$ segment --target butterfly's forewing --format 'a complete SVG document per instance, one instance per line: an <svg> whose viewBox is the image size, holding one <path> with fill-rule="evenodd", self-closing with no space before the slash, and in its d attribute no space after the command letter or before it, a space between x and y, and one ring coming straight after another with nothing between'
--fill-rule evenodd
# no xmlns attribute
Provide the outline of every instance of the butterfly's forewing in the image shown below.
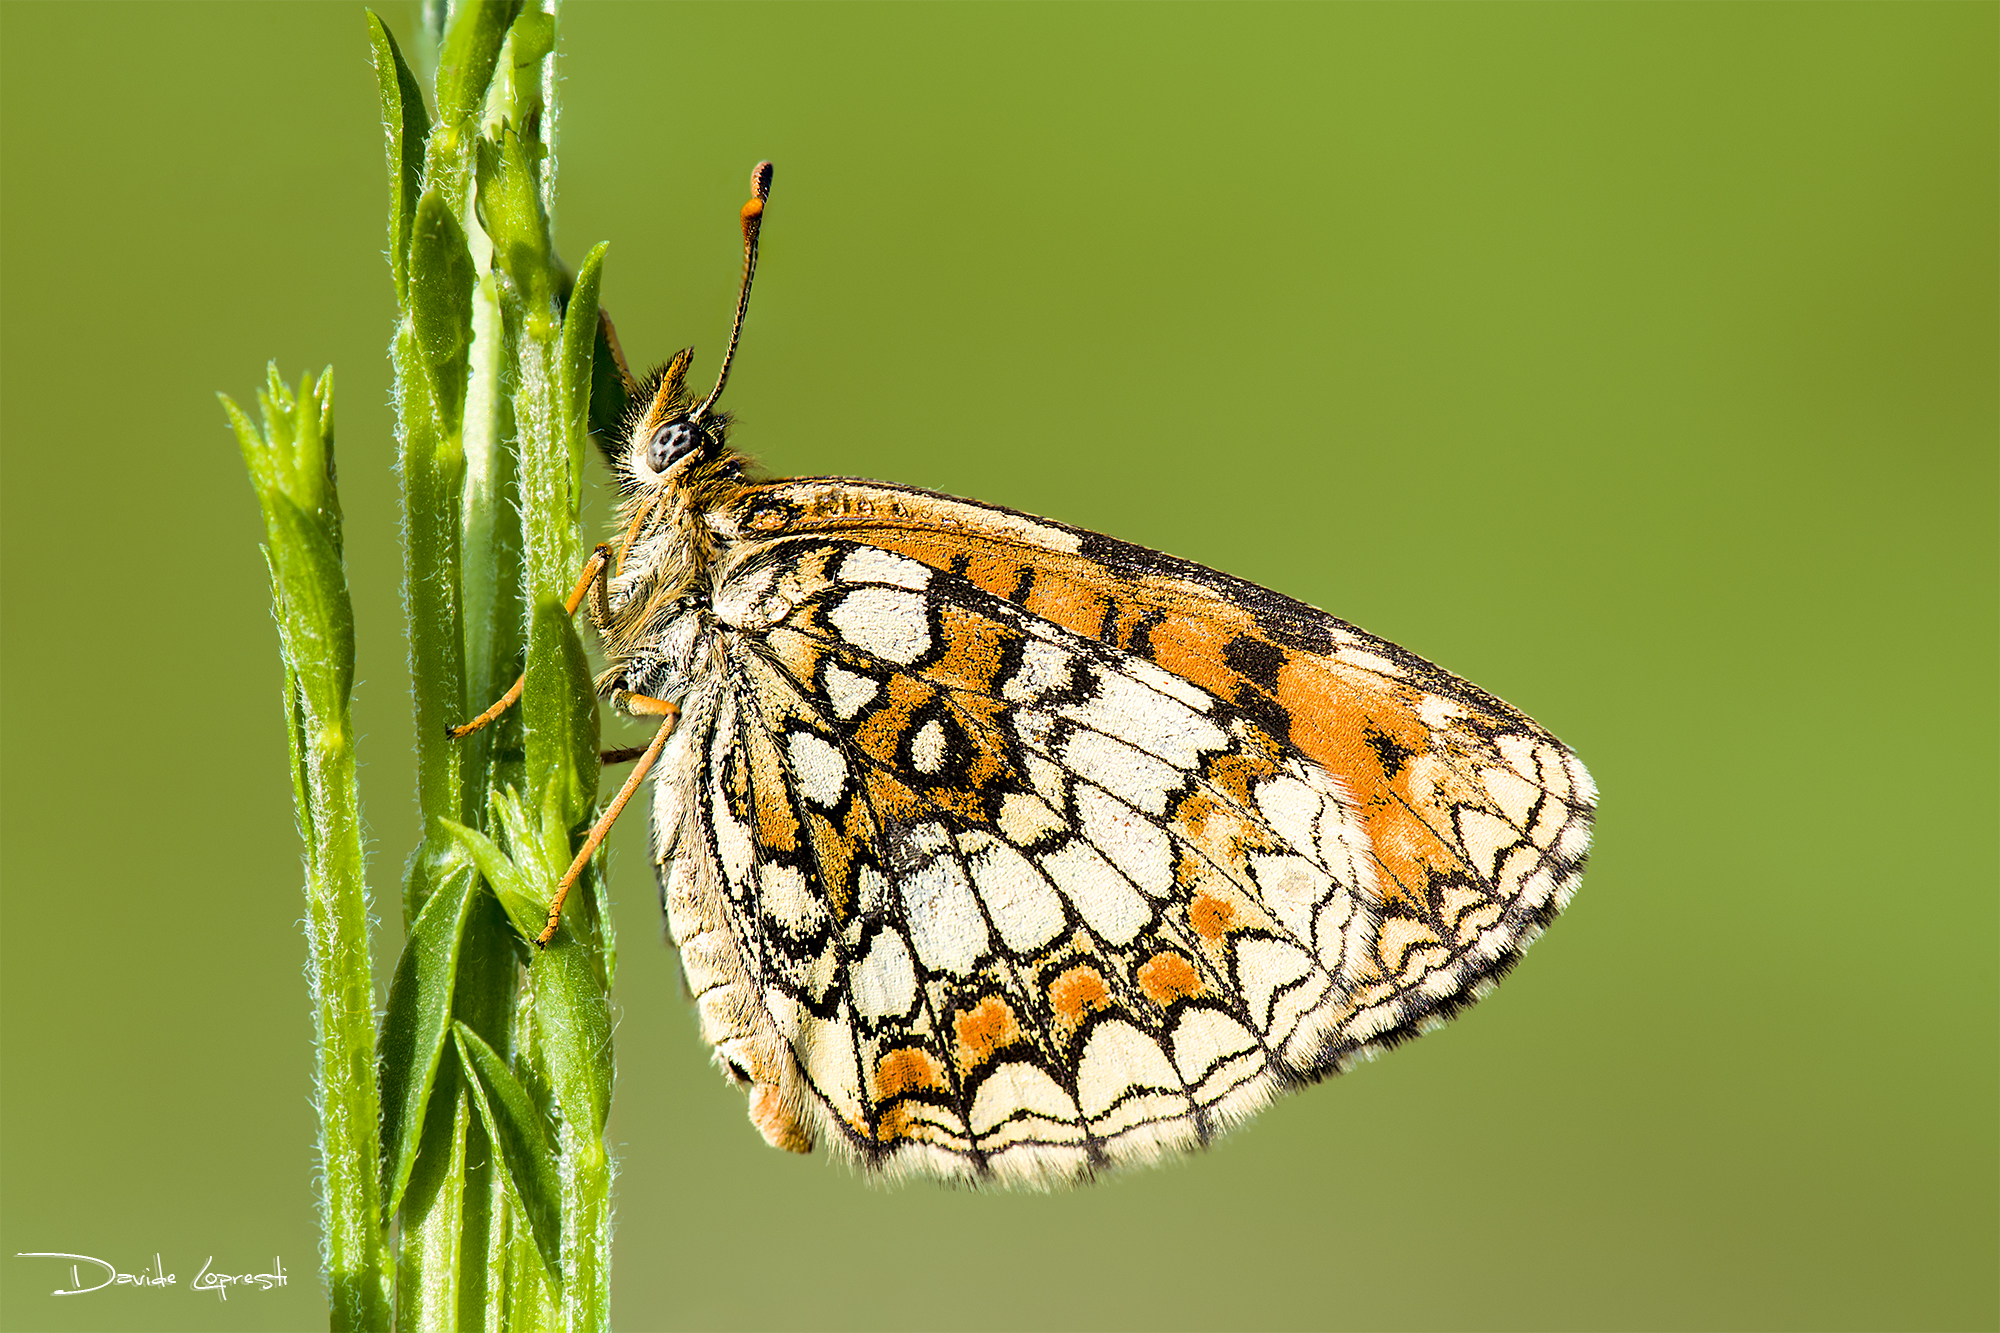
<svg viewBox="0 0 2000 1333"><path fill-rule="evenodd" d="M1504 971L1575 890L1587 846L1595 793L1575 756L1519 712L1414 656L1300 603L1171 557L1007 511L877 483L807 479L758 487L721 525L730 553L715 601L723 665L689 701L657 816L671 856L668 903L712 1041L753 1086L753 1114L772 1141L796 1147L816 1132L872 1166L1044 1184L1200 1142L1293 1082L1320 1076L1448 1016Z"/></svg>

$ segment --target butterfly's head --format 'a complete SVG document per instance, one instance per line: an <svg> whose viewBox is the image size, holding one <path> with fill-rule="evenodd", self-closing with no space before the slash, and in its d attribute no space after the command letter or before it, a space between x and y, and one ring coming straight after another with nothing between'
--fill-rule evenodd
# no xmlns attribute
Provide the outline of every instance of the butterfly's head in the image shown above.
<svg viewBox="0 0 2000 1333"><path fill-rule="evenodd" d="M644 382L626 421L623 447L612 460L623 493L644 495L672 487L690 485L698 476L728 462L727 437L730 417L714 410L702 415L687 395L685 382L692 356L691 350L683 350Z"/></svg>

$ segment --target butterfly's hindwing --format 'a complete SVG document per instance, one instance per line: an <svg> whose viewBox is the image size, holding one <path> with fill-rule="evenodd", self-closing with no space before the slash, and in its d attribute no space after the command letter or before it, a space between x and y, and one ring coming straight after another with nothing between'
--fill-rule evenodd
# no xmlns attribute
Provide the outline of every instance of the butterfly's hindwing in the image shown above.
<svg viewBox="0 0 2000 1333"><path fill-rule="evenodd" d="M752 1086L753 1116L772 1142L797 1148L817 1135L874 1167L1031 1184L1050 1184L1203 1141L1292 1083L1321 1076L1450 1015L1508 966L1575 888L1595 799L1575 756L1513 709L1404 651L1288 598L1161 555L1021 515L874 483L805 480L760 487L719 527L732 544L713 593L714 649L663 766L656 820L672 926L720 1057Z"/></svg>

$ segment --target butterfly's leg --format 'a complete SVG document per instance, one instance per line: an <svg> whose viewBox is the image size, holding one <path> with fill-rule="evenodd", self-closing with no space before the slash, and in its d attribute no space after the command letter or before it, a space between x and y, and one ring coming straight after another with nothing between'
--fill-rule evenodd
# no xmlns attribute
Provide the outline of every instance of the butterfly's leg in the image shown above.
<svg viewBox="0 0 2000 1333"><path fill-rule="evenodd" d="M566 612L573 615L581 604L584 597L596 585L595 603L601 618L608 618L608 579L611 561L611 549L607 543L596 547L565 603ZM447 736L452 740L460 739L486 726L519 700L526 682L523 673L502 697L477 717L462 725L447 728Z"/></svg>
<svg viewBox="0 0 2000 1333"><path fill-rule="evenodd" d="M646 746L632 746L600 751L600 765L608 765L630 762L642 756L646 750Z"/></svg>
<svg viewBox="0 0 2000 1333"><path fill-rule="evenodd" d="M569 891L658 757L675 726L680 711L677 705L646 696L621 692L617 699L627 712L641 716L661 716L663 720L655 736L644 752L615 799L593 826L585 843L560 881L551 903L545 929L534 941L539 946L547 946L558 928L561 909Z"/></svg>

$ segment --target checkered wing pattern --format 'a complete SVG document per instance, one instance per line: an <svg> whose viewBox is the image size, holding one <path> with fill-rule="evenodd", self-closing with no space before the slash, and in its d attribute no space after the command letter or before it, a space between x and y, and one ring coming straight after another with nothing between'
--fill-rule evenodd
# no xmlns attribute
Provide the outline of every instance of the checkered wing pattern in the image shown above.
<svg viewBox="0 0 2000 1333"><path fill-rule="evenodd" d="M1575 755L1517 711L1405 651L1278 594L1151 551L1010 512L878 483L807 479L757 487L716 525L728 545L714 600L713 670L699 677L662 767L655 819L671 927L720 1059L751 1090L753 1118L772 1142L799 1150L824 1139L869 1167L986 1182L1047 1186L1199 1144L1289 1086L1323 1076L1452 1015L1508 968L1574 891L1586 855L1595 791Z"/></svg>

